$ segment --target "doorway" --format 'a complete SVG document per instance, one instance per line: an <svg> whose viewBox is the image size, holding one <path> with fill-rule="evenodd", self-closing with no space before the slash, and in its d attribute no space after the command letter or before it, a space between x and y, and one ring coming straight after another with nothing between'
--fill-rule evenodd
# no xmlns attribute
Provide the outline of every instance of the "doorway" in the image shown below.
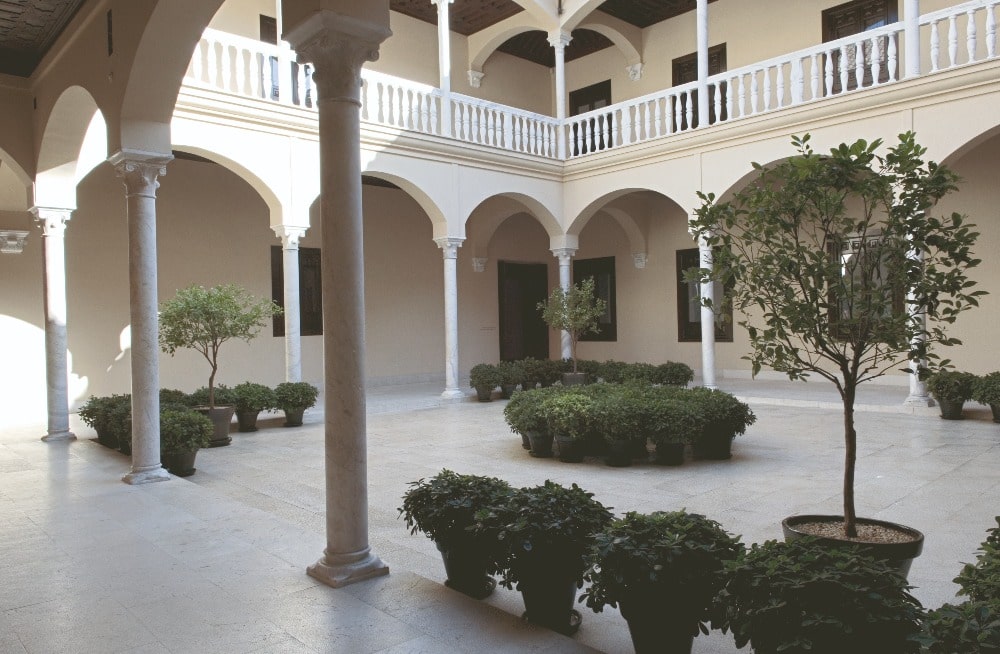
<svg viewBox="0 0 1000 654"><path fill-rule="evenodd" d="M515 263L500 261L498 266L499 330L499 351L501 360L515 360L530 357L538 359L549 359L549 339L548 328L542 319L541 313L537 308L538 303L546 300L548 293L548 266L544 263Z"/></svg>

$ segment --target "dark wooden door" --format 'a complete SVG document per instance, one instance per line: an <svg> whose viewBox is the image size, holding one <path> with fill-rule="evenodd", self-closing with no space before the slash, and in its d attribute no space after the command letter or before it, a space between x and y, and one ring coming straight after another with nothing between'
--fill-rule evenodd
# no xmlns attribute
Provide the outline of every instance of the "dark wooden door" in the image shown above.
<svg viewBox="0 0 1000 654"><path fill-rule="evenodd" d="M548 274L547 264L500 262L498 276L500 360L522 359L529 356L539 359L547 359L549 355L549 333L537 305L547 298Z"/></svg>
<svg viewBox="0 0 1000 654"><path fill-rule="evenodd" d="M671 109L673 113L673 130L685 129L697 126L702 126L698 117L698 94L696 90L692 98L685 95L671 101ZM672 60L672 83L674 87L698 80L697 53L692 53ZM726 111L726 84L722 83L717 89L713 87L709 89L709 103L710 111L709 124L713 124L719 120L724 120L728 118ZM727 64L726 43L718 44L708 49L709 77L727 71ZM721 92L720 102L721 116L716 116L715 106L716 92ZM688 125L687 110L687 104L690 100L692 104L692 123ZM680 120L677 119L677 103L680 103Z"/></svg>

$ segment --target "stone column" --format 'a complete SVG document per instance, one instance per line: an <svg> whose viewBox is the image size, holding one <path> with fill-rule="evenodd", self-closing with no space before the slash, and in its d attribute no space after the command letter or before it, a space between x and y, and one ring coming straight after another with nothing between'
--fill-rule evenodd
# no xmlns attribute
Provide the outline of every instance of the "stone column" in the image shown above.
<svg viewBox="0 0 1000 654"><path fill-rule="evenodd" d="M440 117L441 121L441 135L448 137L452 136L451 97L450 99L451 87L450 83L451 75L450 30L449 6L455 0L430 0L437 5L438 13L437 31L438 37L439 69L439 86L442 92Z"/></svg>
<svg viewBox="0 0 1000 654"><path fill-rule="evenodd" d="M160 465L159 400L158 364L159 360L156 227L156 191L159 185L157 178L166 174L166 164L172 160L172 156L128 151L121 151L109 158L125 185L126 193L129 240L129 267L131 342L132 468L122 479L128 484L140 484L166 480L171 477Z"/></svg>
<svg viewBox="0 0 1000 654"><path fill-rule="evenodd" d="M716 377L715 346L715 327L716 317L713 308L702 305L701 310L702 380L702 385L707 388L717 388ZM703 237L699 237L700 267L711 269L713 262L713 254L711 248ZM700 284L700 298L714 301L714 282Z"/></svg>
<svg viewBox="0 0 1000 654"><path fill-rule="evenodd" d="M45 338L47 393L47 433L42 437L42 441L63 441L77 438L69 429L68 400L67 325L66 278L64 237L66 222L71 218L72 209L36 207L32 210L43 231L43 247L44 267L43 288L45 308Z"/></svg>
<svg viewBox="0 0 1000 654"><path fill-rule="evenodd" d="M577 250L576 248L557 248L550 251L555 255L559 262L559 269L560 285L564 292L568 292L572 283L571 261ZM572 357L572 342L569 332L565 330L561 332L561 358L568 359Z"/></svg>
<svg viewBox="0 0 1000 654"><path fill-rule="evenodd" d="M557 31L549 34L548 40L554 49L555 59L555 84L556 118L562 122L567 118L567 99L565 75L565 49L572 39L571 34L561 31ZM560 159L564 159L567 153L566 144L567 133L565 132L558 137L557 155Z"/></svg>
<svg viewBox="0 0 1000 654"><path fill-rule="evenodd" d="M284 328L286 382L301 382L301 336L300 313L299 264L299 242L308 228L285 225L276 225L271 228L282 241Z"/></svg>
<svg viewBox="0 0 1000 654"><path fill-rule="evenodd" d="M903 405L928 407L935 406L935 402L927 390L926 383L920 379L919 371L927 365L926 359L919 359L908 362L911 373L909 377L909 393ZM907 301L907 309L910 321L918 325L920 329L926 329L926 315L922 308L914 304L915 296L912 292L908 292ZM911 341L911 346L914 350L923 344L925 337L921 334ZM920 252L913 250L909 254L910 258L919 261L923 259Z"/></svg>
<svg viewBox="0 0 1000 654"><path fill-rule="evenodd" d="M709 46L708 21L708 0L697 0L696 7L696 19L697 33L696 37L697 57L698 91L698 128L709 125L710 109L710 102L707 81L709 70L708 50Z"/></svg>
<svg viewBox="0 0 1000 654"><path fill-rule="evenodd" d="M377 59L379 44L391 34L385 26L322 9L285 34L303 61L314 64L319 127L324 329L326 520L327 545L320 560L308 568L308 574L328 585L338 587L388 573L388 568L369 546L368 521L365 377L363 230L360 151L360 74L363 63Z"/></svg>
<svg viewBox="0 0 1000 654"><path fill-rule="evenodd" d="M920 13L919 0L904 0L903 10L905 49L905 78L919 77L921 71L920 39L919 34L920 30L919 19Z"/></svg>
<svg viewBox="0 0 1000 654"><path fill-rule="evenodd" d="M444 262L445 335L446 353L446 388L442 394L444 399L460 399L466 396L459 386L458 324L457 261L457 250L465 239L445 237L434 239L436 244L441 248Z"/></svg>

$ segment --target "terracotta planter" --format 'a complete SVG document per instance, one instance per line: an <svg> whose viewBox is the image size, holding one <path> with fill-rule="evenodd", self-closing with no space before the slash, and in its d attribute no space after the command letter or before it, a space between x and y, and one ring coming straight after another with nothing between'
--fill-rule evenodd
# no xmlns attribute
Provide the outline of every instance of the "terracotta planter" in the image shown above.
<svg viewBox="0 0 1000 654"><path fill-rule="evenodd" d="M194 409L210 418L213 424L213 435L207 447L214 447L227 446L231 443L232 439L229 435L233 415L235 411L235 407L231 406L217 406L213 408L202 406Z"/></svg>
<svg viewBox="0 0 1000 654"><path fill-rule="evenodd" d="M161 464L172 474L179 477L186 477L194 474L196 470L194 466L197 450L191 451L161 453Z"/></svg>
<svg viewBox="0 0 1000 654"><path fill-rule="evenodd" d="M245 411L237 411L236 414L239 432L254 432L258 430L257 426L257 422L259 411L255 410L249 410Z"/></svg>
<svg viewBox="0 0 1000 654"><path fill-rule="evenodd" d="M877 558L885 561L897 569L904 579L908 573L912 562L922 551L925 536L919 531L903 525L874 519L857 518L857 525L875 525L903 533L910 537L907 541L895 543L877 543L867 542L857 543L830 537L819 537L818 542L831 546L850 544L859 544ZM786 518L781 523L786 542L809 534L801 528L802 523L823 522L843 523L843 516L819 515L799 515Z"/></svg>

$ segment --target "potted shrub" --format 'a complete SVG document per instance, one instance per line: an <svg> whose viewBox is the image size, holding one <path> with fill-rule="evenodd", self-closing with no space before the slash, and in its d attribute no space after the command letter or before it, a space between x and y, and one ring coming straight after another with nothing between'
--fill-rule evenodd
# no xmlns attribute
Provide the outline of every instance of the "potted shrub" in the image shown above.
<svg viewBox="0 0 1000 654"><path fill-rule="evenodd" d="M469 475L461 475L446 469L431 478L411 482L403 498L403 505L399 511L411 533L421 532L434 541L442 556L447 576L446 585L479 600L492 593L497 582L486 572L491 568L488 558L498 534L473 530L476 512L505 503L512 490L508 483L497 478Z"/></svg>
<svg viewBox="0 0 1000 654"><path fill-rule="evenodd" d="M564 462L579 462L583 460L585 452L585 439L591 431L594 420L595 403L593 399L583 394L571 390L549 395L541 404L541 412L548 420L548 428L559 449L559 459Z"/></svg>
<svg viewBox="0 0 1000 654"><path fill-rule="evenodd" d="M169 404L187 406L193 406L194 402L192 396L180 390L165 388L161 388L159 392L159 401L161 406Z"/></svg>
<svg viewBox="0 0 1000 654"><path fill-rule="evenodd" d="M493 571L501 576L500 583L507 588L516 588L521 592L528 621L566 634L572 634L579 628L580 616L573 608L576 592L587 569L587 556L595 535L611 523L612 513L589 494L575 484L568 488L547 480L543 485L515 490L506 503L476 513L476 530L499 535L493 542Z"/></svg>
<svg viewBox="0 0 1000 654"><path fill-rule="evenodd" d="M522 390L532 390L538 385L542 383L543 378L542 367L542 361L531 357L526 357L519 362L521 366L523 373L520 383Z"/></svg>
<svg viewBox="0 0 1000 654"><path fill-rule="evenodd" d="M178 291L175 297L161 304L159 318L159 339L162 350L173 356L178 349L193 349L201 354L209 365L208 400L206 407L201 410L209 416L215 426L211 447L228 445L231 441L229 430L234 410L232 406L218 406L215 394L215 381L219 365L219 351L225 342L234 338L249 342L272 317L281 314L281 308L270 300L257 298L241 287L234 285L220 285L209 288L193 285Z"/></svg>
<svg viewBox="0 0 1000 654"><path fill-rule="evenodd" d="M692 368L686 364L678 362L667 362L657 366L656 371L652 379L653 383L664 385L686 387L694 378L694 372Z"/></svg>
<svg viewBox="0 0 1000 654"><path fill-rule="evenodd" d="M283 411L286 419L284 425L285 427L298 426L302 425L304 411L315 405L319 392L317 387L307 382L284 382L277 385L274 391L275 399L275 407Z"/></svg>
<svg viewBox="0 0 1000 654"><path fill-rule="evenodd" d="M266 385L250 382L245 382L235 386L230 393L234 406L240 432L252 432L257 431L257 420L259 412L274 409L276 405L275 391Z"/></svg>
<svg viewBox="0 0 1000 654"><path fill-rule="evenodd" d="M630 512L596 535L591 555L591 568L586 577L591 586L579 599L596 612L601 612L604 606L618 606L627 622L637 654L665 652L680 654L691 651L693 638L700 631L706 633L713 599L727 579L725 564L735 560L744 548L738 537L727 534L718 523L700 515L677 511L646 514Z"/></svg>
<svg viewBox="0 0 1000 654"><path fill-rule="evenodd" d="M554 288L546 301L541 302L537 305L544 321L550 328L569 334L572 371L563 375L563 385L585 383L586 377L580 377L577 365L577 348L580 337L586 334L599 332L599 320L606 310L606 302L596 296L594 279L589 277L565 290L560 286Z"/></svg>
<svg viewBox="0 0 1000 654"><path fill-rule="evenodd" d="M981 544L976 564L969 563L965 564L960 574L954 580L961 588L959 594L967 596L973 601L1000 601L1000 516L995 518L997 525L988 531L988 538Z"/></svg>
<svg viewBox="0 0 1000 654"><path fill-rule="evenodd" d="M963 406L965 402L972 398L974 386L977 380L976 376L966 372L941 370L929 376L927 383L928 391L932 394L939 404L942 418L955 420L963 418Z"/></svg>
<svg viewBox="0 0 1000 654"><path fill-rule="evenodd" d="M552 456L552 437L543 408L544 403L548 397L552 395L555 389L546 388L527 391L519 391L514 393L504 409L505 419L513 432L522 435L522 447L531 450L533 456L544 457Z"/></svg>
<svg viewBox="0 0 1000 654"><path fill-rule="evenodd" d="M177 404L169 404L161 407L160 418L160 438L161 464L172 474L182 477L191 476L195 471L194 464L197 452L201 447L207 447L213 434L213 426L211 420L205 415Z"/></svg>
<svg viewBox="0 0 1000 654"><path fill-rule="evenodd" d="M117 443L117 448L122 454L131 455L132 418L130 394L116 394L111 396L111 403L108 408L107 419L107 428L109 432L108 443Z"/></svg>
<svg viewBox="0 0 1000 654"><path fill-rule="evenodd" d="M492 400L492 393L495 388L501 384L501 378L499 368L493 364L482 363L474 365L470 372L470 386L476 389L477 397L480 402L487 402Z"/></svg>
<svg viewBox="0 0 1000 654"><path fill-rule="evenodd" d="M640 450L640 444L642 454L647 454L646 447L647 433L644 426L643 402L634 387L609 385L613 390L601 393L594 406L594 428L602 437L606 446L605 455L605 463L610 466L623 467L631 465L633 460Z"/></svg>
<svg viewBox="0 0 1000 654"><path fill-rule="evenodd" d="M659 393L651 401L652 405L650 410L652 415L650 437L656 448L654 462L663 465L683 465L686 445L695 441L704 431L705 420L699 405L681 398Z"/></svg>
<svg viewBox="0 0 1000 654"><path fill-rule="evenodd" d="M989 405L991 409L994 422L1000 422L1000 371L989 373L976 379L973 385L972 399L982 404Z"/></svg>
<svg viewBox="0 0 1000 654"><path fill-rule="evenodd" d="M817 654L839 654L857 652L914 654L919 650L912 638L918 631L923 612L919 603L910 593L905 580L894 568L853 546L825 547L808 537L788 542L769 541L763 544L754 544L730 567L730 577L718 595L713 609L712 626L733 633L737 649L749 643L756 654L776 654L780 652L813 652Z"/></svg>
<svg viewBox="0 0 1000 654"><path fill-rule="evenodd" d="M923 623L921 632L913 638L921 645L920 654L1000 654L1000 602L979 601L974 603L970 601L955 605L946 603L939 608L929 612Z"/></svg>
<svg viewBox="0 0 1000 654"><path fill-rule="evenodd" d="M715 460L723 460L731 458L731 445L736 436L744 434L747 428L756 421L756 417L748 405L740 401L732 395L720 390L704 388L695 388L687 390L681 397L696 406L701 416L702 429L691 442L695 458Z"/></svg>
<svg viewBox="0 0 1000 654"><path fill-rule="evenodd" d="M114 396L91 396L79 409L78 414L81 420L88 426L96 430L98 442L106 447L117 449L118 445L117 438L110 426L110 416L115 403Z"/></svg>
<svg viewBox="0 0 1000 654"><path fill-rule="evenodd" d="M498 364L499 384L501 391L501 395L503 399L510 399L518 384L522 383L525 377L525 371L523 366L520 361L502 361Z"/></svg>
<svg viewBox="0 0 1000 654"><path fill-rule="evenodd" d="M854 493L857 435L853 413L858 385L880 377L906 361L917 374L941 362L935 348L960 342L946 332L962 312L977 305L981 294L968 272L980 263L972 254L978 235L957 212L943 217L932 215L935 204L956 188L957 177L948 167L922 160L925 151L910 132L900 135L899 143L880 154L882 141L845 143L822 155L811 150L808 136L792 138L798 154L768 167L753 164L758 176L724 203L699 192L702 202L691 230L714 251L712 267L690 270L688 282L718 283L728 291L718 304L704 298L710 308L729 307L743 316L737 323L746 330L752 351L748 357L755 375L765 366L796 380L815 374L833 383L842 398L844 422L843 513L838 516L815 516L808 529L823 530L830 522L840 526L844 539L858 538Z"/></svg>

